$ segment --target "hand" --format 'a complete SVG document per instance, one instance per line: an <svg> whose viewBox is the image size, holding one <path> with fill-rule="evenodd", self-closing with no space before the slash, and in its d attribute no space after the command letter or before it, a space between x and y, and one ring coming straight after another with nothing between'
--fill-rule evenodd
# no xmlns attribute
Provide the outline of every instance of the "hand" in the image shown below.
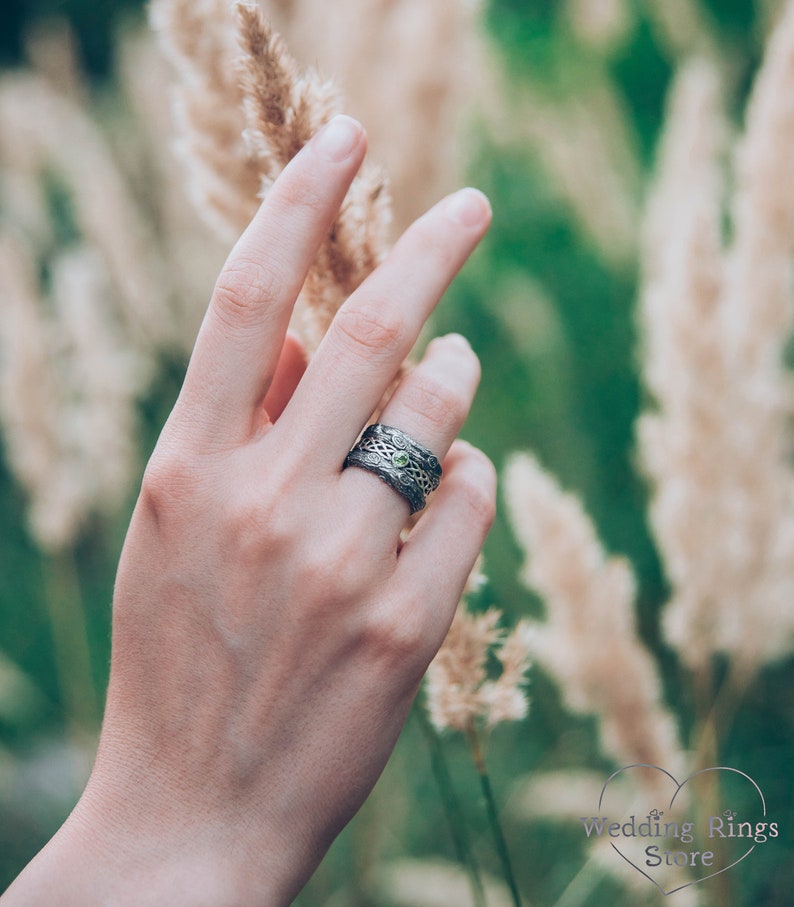
<svg viewBox="0 0 794 907"><path fill-rule="evenodd" d="M324 128L287 167L227 262L218 280L180 395L149 464L121 558L114 599L112 667L105 719L94 773L71 819L9 892L8 904L50 903L55 884L60 904L274 905L290 903L338 832L364 801L389 757L425 669L445 636L461 592L493 517L495 479L485 456L455 438L468 411L480 376L477 360L462 337L433 340L422 362L399 385L379 421L396 426L445 459L441 485L403 545L399 538L408 516L408 503L372 473L341 465L445 289L488 227L488 203L475 190L464 190L440 202L405 233L386 260L345 303L306 370L293 340L284 341L294 300L364 155L366 141L359 125L343 116Z"/></svg>

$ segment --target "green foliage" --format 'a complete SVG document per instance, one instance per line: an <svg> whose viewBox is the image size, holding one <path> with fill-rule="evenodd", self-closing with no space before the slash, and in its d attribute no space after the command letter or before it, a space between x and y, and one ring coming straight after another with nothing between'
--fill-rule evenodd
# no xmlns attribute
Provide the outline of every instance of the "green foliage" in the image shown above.
<svg viewBox="0 0 794 907"><path fill-rule="evenodd" d="M55 19L68 21L79 37L83 59L89 71L99 76L106 76L111 70L113 55L112 45L114 30L123 14L140 14L145 0L67 0L4 0L0 14L0 64L16 64L21 60L26 31L38 21Z"/></svg>

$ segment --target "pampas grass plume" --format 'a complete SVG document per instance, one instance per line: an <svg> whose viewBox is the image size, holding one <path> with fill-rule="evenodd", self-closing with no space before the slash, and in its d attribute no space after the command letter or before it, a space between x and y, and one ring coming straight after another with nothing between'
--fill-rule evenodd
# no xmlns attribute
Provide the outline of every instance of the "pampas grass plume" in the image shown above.
<svg viewBox="0 0 794 907"><path fill-rule="evenodd" d="M451 729L466 732L480 719L490 728L503 721L519 720L526 715L528 706L524 685L529 664L530 628L522 621L507 635L499 625L504 615L497 609L490 609L482 613L471 613L462 603L457 611L445 641L428 669L425 686L426 700L431 721L437 730ZM497 679L488 679L488 660L493 655L500 661L501 671Z"/></svg>
<svg viewBox="0 0 794 907"><path fill-rule="evenodd" d="M151 22L160 39L161 47L172 63L177 75L174 91L174 111L178 136L176 149L185 168L188 186L199 213L228 243L234 241L248 224L257 208L260 175L249 155L243 137L245 126L242 89L237 64L239 50L231 0L154 0L150 8Z"/></svg>
<svg viewBox="0 0 794 907"><path fill-rule="evenodd" d="M683 766L674 720L661 700L661 686L654 662L636 634L633 604L635 589L633 574L625 561L606 557L592 525L575 497L564 492L530 455L517 454L509 461L504 478L505 498L514 532L527 557L523 573L524 582L543 599L547 612L546 621L535 623L531 655L555 678L569 707L575 712L595 714L599 719L602 747L621 765L643 762L663 766L674 773Z"/></svg>
<svg viewBox="0 0 794 907"><path fill-rule="evenodd" d="M790 604L794 596L794 479L791 464L789 382L784 363L785 344L794 327L791 256L794 249L794 187L788 150L794 142L794 4L789 2L771 39L748 104L745 131L738 149L730 245L722 246L721 147L726 128L720 109L717 69L709 63L692 64L681 73L673 92L656 189L649 206L643 281L643 319L647 356L644 376L658 407L640 420L640 451L653 485L652 523L673 591L663 621L665 634L689 668L704 672L717 652L731 655L745 677L793 650L794 624Z"/></svg>

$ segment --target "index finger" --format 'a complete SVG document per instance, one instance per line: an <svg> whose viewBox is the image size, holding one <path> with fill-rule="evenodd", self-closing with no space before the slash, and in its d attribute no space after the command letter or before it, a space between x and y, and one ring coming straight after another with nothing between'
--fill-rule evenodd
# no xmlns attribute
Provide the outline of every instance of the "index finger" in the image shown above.
<svg viewBox="0 0 794 907"><path fill-rule="evenodd" d="M197 339L177 407L191 409L190 424L210 438L223 438L225 442L246 439L275 371L293 307L310 266L329 231L347 191L363 159L366 147L365 133L359 123L347 116L337 116L321 129L294 158L277 179L255 217L233 249L219 277Z"/></svg>

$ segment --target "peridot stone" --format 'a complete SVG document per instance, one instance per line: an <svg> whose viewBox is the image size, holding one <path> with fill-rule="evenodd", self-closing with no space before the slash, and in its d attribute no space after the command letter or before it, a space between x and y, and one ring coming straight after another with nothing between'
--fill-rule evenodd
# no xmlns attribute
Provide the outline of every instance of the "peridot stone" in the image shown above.
<svg viewBox="0 0 794 907"><path fill-rule="evenodd" d="M392 455L392 462L394 466L400 468L406 466L409 462L409 454L405 451L399 451Z"/></svg>

